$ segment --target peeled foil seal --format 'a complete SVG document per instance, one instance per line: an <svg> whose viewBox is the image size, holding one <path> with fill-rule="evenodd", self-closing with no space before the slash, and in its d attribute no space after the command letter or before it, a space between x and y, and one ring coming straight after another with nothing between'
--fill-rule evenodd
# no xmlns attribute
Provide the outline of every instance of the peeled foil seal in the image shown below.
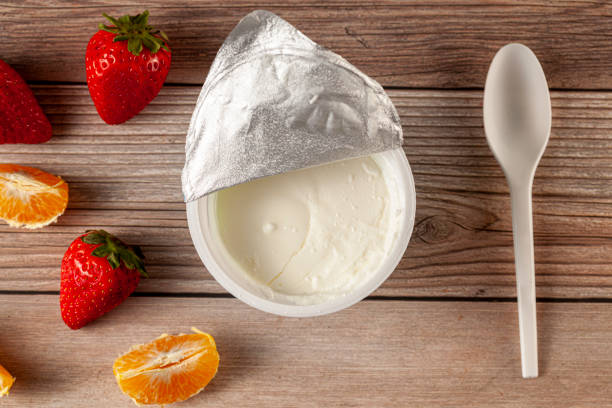
<svg viewBox="0 0 612 408"><path fill-rule="evenodd" d="M401 147L402 141L402 129L397 111L381 86L340 56L316 44L290 24L273 13L260 10L249 14L240 21L222 45L211 67L198 99L190 124L186 141L186 161L182 176L182 185L185 201L189 202L215 191L258 178L354 157L364 156Z"/></svg>

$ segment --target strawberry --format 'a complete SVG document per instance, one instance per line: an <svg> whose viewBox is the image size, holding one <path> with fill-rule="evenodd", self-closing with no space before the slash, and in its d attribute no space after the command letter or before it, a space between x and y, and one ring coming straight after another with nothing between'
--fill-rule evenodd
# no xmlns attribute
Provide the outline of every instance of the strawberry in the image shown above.
<svg viewBox="0 0 612 408"><path fill-rule="evenodd" d="M104 230L90 231L74 240L64 255L61 266L60 307L62 317L67 326L73 329L78 329L105 314L120 304L136 289L141 275L147 277L143 262L144 257L138 246L130 247Z"/></svg>
<svg viewBox="0 0 612 408"><path fill-rule="evenodd" d="M99 25L99 30L89 41L86 52L86 73L89 91L100 117L108 124L121 124L136 115L157 96L166 78L170 67L171 57L167 36L161 31L155 30L147 24L149 12L145 11L135 16L125 15L118 19L103 15L112 22L114 26Z"/></svg>
<svg viewBox="0 0 612 408"><path fill-rule="evenodd" d="M53 135L51 125L42 110L29 87L19 74L6 63L0 59L0 144L9 143L26 143L31 144L47 142Z"/></svg>

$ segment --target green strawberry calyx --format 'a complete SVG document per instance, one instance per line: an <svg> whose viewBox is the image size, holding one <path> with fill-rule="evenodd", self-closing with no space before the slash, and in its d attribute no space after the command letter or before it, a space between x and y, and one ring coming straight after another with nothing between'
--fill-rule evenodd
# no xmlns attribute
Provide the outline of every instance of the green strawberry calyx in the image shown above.
<svg viewBox="0 0 612 408"><path fill-rule="evenodd" d="M149 10L145 10L144 12L134 16L126 15L116 19L104 13L103 16L111 22L114 26L108 26L101 23L98 26L100 30L106 31L115 34L113 42L124 41L128 41L127 48L133 54L138 56L145 45L154 55L161 48L169 52L169 50L166 44L169 40L165 33L148 25Z"/></svg>
<svg viewBox="0 0 612 408"><path fill-rule="evenodd" d="M132 270L136 269L144 277L149 277L145 269L143 260L144 256L141 250L138 246L127 246L113 235L103 230L92 230L80 238L84 243L92 245L100 245L92 253L93 256L106 258L113 269L119 268L122 262L128 269Z"/></svg>

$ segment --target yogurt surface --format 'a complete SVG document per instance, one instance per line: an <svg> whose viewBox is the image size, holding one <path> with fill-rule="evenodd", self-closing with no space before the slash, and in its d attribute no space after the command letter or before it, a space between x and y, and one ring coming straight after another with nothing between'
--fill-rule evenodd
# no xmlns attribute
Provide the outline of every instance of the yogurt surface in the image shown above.
<svg viewBox="0 0 612 408"><path fill-rule="evenodd" d="M255 180L214 193L212 210L210 214L224 249L244 273L260 287L267 297L296 304L314 304L346 294L374 274L390 250L397 231L393 215L394 208L384 172L372 157L363 157L328 164Z"/></svg>

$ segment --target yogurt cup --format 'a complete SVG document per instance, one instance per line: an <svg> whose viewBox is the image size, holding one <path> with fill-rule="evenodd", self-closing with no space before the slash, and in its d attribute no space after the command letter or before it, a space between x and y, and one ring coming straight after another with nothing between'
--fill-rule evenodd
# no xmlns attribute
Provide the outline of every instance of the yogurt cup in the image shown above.
<svg viewBox="0 0 612 408"><path fill-rule="evenodd" d="M214 196L208 195L187 203L187 216L190 233L197 252L210 273L225 289L237 298L257 309L278 315L296 317L310 317L332 313L346 308L358 302L369 295L385 281L399 263L407 247L414 225L416 197L413 178L408 161L402 149L395 149L371 155L383 172L391 200L395 209L394 220L397 224L397 228L389 233L394 234L391 246L377 268L365 280L344 295L324 300L320 303L303 305L294 303L281 297L270 299L236 262L229 254L221 241L216 224L214 209Z"/></svg>

